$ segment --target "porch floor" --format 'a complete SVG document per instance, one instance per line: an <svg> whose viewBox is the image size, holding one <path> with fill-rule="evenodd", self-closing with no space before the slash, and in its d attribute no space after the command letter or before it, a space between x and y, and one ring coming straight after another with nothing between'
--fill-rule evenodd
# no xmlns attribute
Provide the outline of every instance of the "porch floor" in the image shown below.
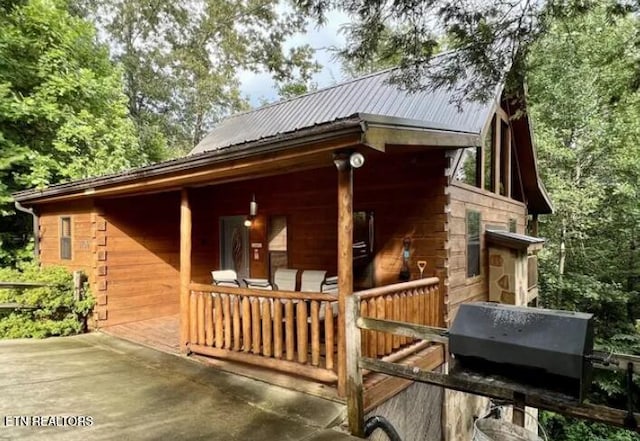
<svg viewBox="0 0 640 441"><path fill-rule="evenodd" d="M106 327L100 330L104 333L140 344L167 353L179 354L179 314L167 316Z"/></svg>
<svg viewBox="0 0 640 441"><path fill-rule="evenodd" d="M336 385L330 385L260 367L232 361L192 354L189 358L224 371L333 401L344 403L344 399L338 397ZM179 315L167 316L112 326L101 329L103 333L167 353L179 355ZM412 383L408 380L372 373L365 376L364 382L365 394L365 409L369 411L407 387ZM444 354L440 345L426 347L407 357L402 363L421 367L425 369L437 369L444 361Z"/></svg>
<svg viewBox="0 0 640 441"><path fill-rule="evenodd" d="M103 333L167 353L179 354L179 315L172 315L111 326L100 329ZM236 362L192 354L190 358L224 371L244 376L250 378L334 401L345 402L337 397L337 390L335 386L320 383L306 378L294 376L259 367Z"/></svg>

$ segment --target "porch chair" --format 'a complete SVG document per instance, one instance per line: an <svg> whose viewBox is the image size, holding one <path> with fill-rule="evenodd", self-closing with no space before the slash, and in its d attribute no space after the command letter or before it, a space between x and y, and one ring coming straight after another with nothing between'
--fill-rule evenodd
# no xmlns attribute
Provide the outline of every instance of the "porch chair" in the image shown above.
<svg viewBox="0 0 640 441"><path fill-rule="evenodd" d="M243 280L248 288L254 289L265 290L273 290L273 286L268 279L260 278L245 278Z"/></svg>
<svg viewBox="0 0 640 441"><path fill-rule="evenodd" d="M220 270L216 271L211 271L214 286L240 287L240 283L237 279L237 275L236 271L232 270Z"/></svg>
<svg viewBox="0 0 640 441"><path fill-rule="evenodd" d="M338 311L337 294L338 296L337 285L337 277L333 277L328 280L332 283L327 284L326 271L320 270L307 270L302 273L301 282L301 292L322 292L336 296L336 301L331 303L331 307L334 318L337 317ZM322 302L319 312L319 318L321 321L325 319L325 302Z"/></svg>
<svg viewBox="0 0 640 441"><path fill-rule="evenodd" d="M325 280L326 276L326 271L322 270L304 270L301 277L301 283L300 292L322 292L322 285Z"/></svg>
<svg viewBox="0 0 640 441"><path fill-rule="evenodd" d="M284 291L295 291L297 282L297 277L298 269L279 268L275 270L274 279L274 284L277 290Z"/></svg>

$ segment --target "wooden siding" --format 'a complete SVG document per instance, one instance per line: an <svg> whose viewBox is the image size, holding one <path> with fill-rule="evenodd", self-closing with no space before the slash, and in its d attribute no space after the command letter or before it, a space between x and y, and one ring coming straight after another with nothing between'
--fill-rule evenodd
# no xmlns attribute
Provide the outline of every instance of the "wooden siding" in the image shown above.
<svg viewBox="0 0 640 441"><path fill-rule="evenodd" d="M82 269L89 277L92 272L93 256L92 252L93 238L93 227L91 215L93 211L93 205L91 201L85 201L66 204L64 206L48 205L42 207L38 210L39 220L39 260L42 265L61 265L72 271ZM70 259L60 259L60 218L64 216L69 216L71 220L72 254Z"/></svg>
<svg viewBox="0 0 640 441"><path fill-rule="evenodd" d="M448 228L449 234L448 247L448 261L449 265L448 278L446 284L448 288L445 299L447 305L446 316L447 323L451 322L460 303L488 300L488 292L487 279L488 275L487 248L484 233L487 226L499 226L508 228L510 219L516 219L517 233L524 233L526 221L526 208L523 203L474 187L454 181L446 190L449 196L448 219ZM481 217L480 242L480 275L472 278L467 278L466 218L467 209L479 212Z"/></svg>
<svg viewBox="0 0 640 441"><path fill-rule="evenodd" d="M106 304L107 313L99 326L107 326L175 314L179 313L179 193L176 192L99 201L99 208L102 212L105 224L105 255L102 263L104 284L100 293Z"/></svg>
<svg viewBox="0 0 640 441"><path fill-rule="evenodd" d="M329 275L335 275L337 268L337 171L332 166L308 171L223 185L206 187L190 190L194 218L193 229L193 280L202 283L210 283L210 270L219 269L219 217L248 214L249 202L254 193L259 206L259 216L251 230L250 242L263 245L258 250L258 261L254 260L253 250L251 256L251 273L253 277L265 277L268 272L266 222L271 215L286 216L288 240L288 264L290 268L327 270ZM444 151L430 151L387 154L369 152L364 167L354 171L354 211L373 211L375 219L375 286L397 282L402 263L401 254L403 237L412 237L411 264L412 279L420 276L415 261L428 260L425 276L434 275L436 268L444 268L446 237Z"/></svg>

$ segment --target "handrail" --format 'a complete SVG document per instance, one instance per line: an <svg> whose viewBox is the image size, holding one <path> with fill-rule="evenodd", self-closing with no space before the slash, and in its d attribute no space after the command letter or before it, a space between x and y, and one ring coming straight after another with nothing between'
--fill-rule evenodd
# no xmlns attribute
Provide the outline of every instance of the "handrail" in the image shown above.
<svg viewBox="0 0 640 441"><path fill-rule="evenodd" d="M191 291L206 292L220 294L224 294L235 295L243 297L256 297L298 300L337 301L338 297L335 295L324 293L290 291L266 290L224 286L195 283L191 283L189 287Z"/></svg>
<svg viewBox="0 0 640 441"><path fill-rule="evenodd" d="M366 299L385 295L401 291L428 286L436 285L440 282L438 277L431 277L407 282L403 282L369 289L353 293L361 299Z"/></svg>

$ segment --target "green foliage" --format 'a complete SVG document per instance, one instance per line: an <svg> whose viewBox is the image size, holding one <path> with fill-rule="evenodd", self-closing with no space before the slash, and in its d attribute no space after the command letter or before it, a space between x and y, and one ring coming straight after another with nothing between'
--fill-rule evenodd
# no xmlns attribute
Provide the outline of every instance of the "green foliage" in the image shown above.
<svg viewBox="0 0 640 441"><path fill-rule="evenodd" d="M42 338L50 336L65 336L83 332L86 325L86 320L94 304L91 294L87 291L84 299L78 301L74 300L73 276L63 267L48 267L40 269L35 265L24 265L21 270L5 269L0 269L0 280L12 282L33 282L44 283L51 286L28 289L22 289L0 290L0 302L15 302L28 307L34 307L34 310L24 310L13 312L5 316L0 315L0 338Z"/></svg>
<svg viewBox="0 0 640 441"><path fill-rule="evenodd" d="M528 78L531 116L535 124L540 172L554 202L555 213L542 219L540 233L548 240L540 256L540 296L545 307L592 312L595 318L596 347L606 351L640 354L640 337L636 325L639 316L640 260L638 241L640 214L637 202L640 190L640 95L635 84L638 47L630 44L636 37L638 18L633 15L619 15L612 18L610 11L616 3L602 3L584 13L563 17L549 26L546 35L530 48ZM596 440L640 440L639 436L628 431L544 413L542 420L552 440L563 441ZM624 409L627 405L627 391L623 374L598 371L591 388L590 401ZM637 407L640 402L640 388L636 379L631 392Z"/></svg>
<svg viewBox="0 0 640 441"><path fill-rule="evenodd" d="M623 429L617 429L607 425L595 423L589 423L571 418L566 417L548 412L541 412L540 417L540 421L546 429L549 435L549 440L568 441L638 441L640 438L639 434Z"/></svg>
<svg viewBox="0 0 640 441"><path fill-rule="evenodd" d="M0 18L0 131L0 265L13 265L18 259L16 252L28 243L31 218L14 212L10 194L21 189L45 186L69 180L113 172L145 163L147 158L138 150L135 128L127 116L126 97L123 93L121 72L112 66L106 48L97 44L95 30L91 23L69 14L66 0L29 0L22 2L3 2Z"/></svg>
<svg viewBox="0 0 640 441"><path fill-rule="evenodd" d="M308 83L312 74L318 70L318 65L310 60L314 51L307 45L285 48L285 41L306 26L304 17L290 12L276 0L243 1L239 0L191 0L180 2L165 0L109 0L105 1L77 0L76 6L95 21L113 50L113 56L124 68L124 80L130 114L138 129L140 145L153 161L181 155L191 150L218 120L232 112L246 109L248 104L241 95L239 75L242 70L269 72L277 82L282 85L284 94L297 93L300 89L291 89L290 82Z"/></svg>

